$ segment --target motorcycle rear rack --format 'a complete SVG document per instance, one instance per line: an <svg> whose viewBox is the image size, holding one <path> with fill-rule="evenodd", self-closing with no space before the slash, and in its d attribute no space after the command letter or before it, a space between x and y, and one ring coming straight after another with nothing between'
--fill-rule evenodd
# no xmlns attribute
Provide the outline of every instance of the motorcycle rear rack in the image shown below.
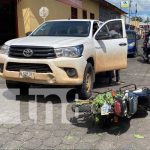
<svg viewBox="0 0 150 150"><path fill-rule="evenodd" d="M119 88L120 93L121 92L125 92L126 90L133 91L137 90L137 88L136 84L128 84L130 85L126 85Z"/></svg>
<svg viewBox="0 0 150 150"><path fill-rule="evenodd" d="M128 84L130 85L126 85L119 88L119 92L125 92L127 90L132 91L137 90L137 88L136 84ZM110 89L104 92L101 92L93 90L92 93L99 94L104 94L108 92L115 91L112 89Z"/></svg>

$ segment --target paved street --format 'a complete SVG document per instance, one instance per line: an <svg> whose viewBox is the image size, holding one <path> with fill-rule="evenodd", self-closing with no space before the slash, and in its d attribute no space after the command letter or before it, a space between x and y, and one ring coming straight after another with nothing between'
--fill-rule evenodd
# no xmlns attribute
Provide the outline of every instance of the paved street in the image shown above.
<svg viewBox="0 0 150 150"><path fill-rule="evenodd" d="M124 119L120 120L120 124L117 126L112 126L108 128L103 129L93 123L91 118L87 115L80 114L77 118L71 109L73 96L73 89L67 97L69 104L64 100L61 104L58 97L53 95L48 97L44 100L42 100L42 95L37 97L38 102L35 101L35 97L17 96L17 101L13 93L17 93L19 91L7 91L4 80L0 79L0 96L1 94L0 101L0 145L1 149L69 149L87 149L114 150L150 150L150 144L149 146L150 136L150 132L149 128L150 124L150 113L143 110L139 111L131 120L126 120ZM140 56L136 58L128 58L128 68L121 71L121 81L127 84L136 84L140 87L150 87L150 64L145 64ZM102 91L106 89L119 88L119 86L108 86L106 82L97 79L96 81L95 90L99 90ZM145 137L142 139L136 139L133 134L139 134ZM55 91L53 89L43 89L43 91L49 92L50 90ZM65 118L65 115L62 106L66 109L67 114ZM38 94L43 94L37 88ZM141 40L139 43L139 49L141 46ZM33 92L30 91L30 95L34 95ZM54 102L52 106L49 102ZM57 93L57 89L55 92Z"/></svg>

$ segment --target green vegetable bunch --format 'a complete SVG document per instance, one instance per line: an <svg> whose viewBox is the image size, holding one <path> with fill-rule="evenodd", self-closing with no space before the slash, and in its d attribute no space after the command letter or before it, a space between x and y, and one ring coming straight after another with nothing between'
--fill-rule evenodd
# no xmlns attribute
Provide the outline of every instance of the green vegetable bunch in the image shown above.
<svg viewBox="0 0 150 150"><path fill-rule="evenodd" d="M111 92L106 92L108 93L100 94L97 96L96 95L96 99L95 97L93 104L94 102L94 106L95 104L97 108L99 108L105 104L106 103L110 105L113 105L114 103L114 99Z"/></svg>
<svg viewBox="0 0 150 150"><path fill-rule="evenodd" d="M101 107L105 104L107 104L113 106L115 101L114 102L114 97L122 97L124 96L123 93L122 93L118 91L114 92L116 93L110 92L109 92L102 94L97 95L93 102L92 108L93 116L95 120L96 123L97 121L97 123L101 121L102 118L101 113Z"/></svg>
<svg viewBox="0 0 150 150"><path fill-rule="evenodd" d="M118 91L118 93L117 91L115 97L122 97L123 99L124 95L122 92Z"/></svg>

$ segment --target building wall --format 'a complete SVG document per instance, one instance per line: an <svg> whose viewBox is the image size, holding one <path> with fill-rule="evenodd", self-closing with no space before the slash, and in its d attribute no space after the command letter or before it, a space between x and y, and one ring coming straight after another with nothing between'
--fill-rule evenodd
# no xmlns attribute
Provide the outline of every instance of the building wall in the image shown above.
<svg viewBox="0 0 150 150"><path fill-rule="evenodd" d="M125 23L126 24L128 20L128 17L124 14L122 14L121 17L121 19L123 19Z"/></svg>
<svg viewBox="0 0 150 150"><path fill-rule="evenodd" d="M121 15L117 13L116 12L104 7L100 7L100 20L105 22L106 21L112 19L117 19L121 17Z"/></svg>
<svg viewBox="0 0 150 150"><path fill-rule="evenodd" d="M99 20L99 2L97 2L93 0L83 0L83 9L86 10L87 10L88 14L87 18L88 17L90 20L90 13L94 13L95 17L95 19ZM81 14L80 18L82 18L82 12L80 12L80 16Z"/></svg>
<svg viewBox="0 0 150 150"><path fill-rule="evenodd" d="M71 6L67 4L60 2L56 0L19 0L17 7L18 17L18 28L19 37L25 36L25 32L26 33L30 31L33 31L37 26L43 22L43 20L39 15L39 9L44 6L48 7L49 9L49 15L46 19L46 20L59 19L64 19L71 18ZM78 8L78 18L81 19L82 17L82 10L87 10L87 17L90 18L90 13L92 13L95 15L95 19L99 19L99 3L93 0L83 0L82 8Z"/></svg>

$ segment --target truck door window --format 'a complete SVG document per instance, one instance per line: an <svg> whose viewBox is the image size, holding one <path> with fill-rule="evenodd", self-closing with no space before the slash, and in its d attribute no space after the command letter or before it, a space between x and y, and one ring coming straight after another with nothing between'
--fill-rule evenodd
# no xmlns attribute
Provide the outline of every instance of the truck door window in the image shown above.
<svg viewBox="0 0 150 150"><path fill-rule="evenodd" d="M112 21L108 23L107 24L109 31L110 35L110 39L116 39L123 38L123 34L122 23L119 19L118 21Z"/></svg>
<svg viewBox="0 0 150 150"><path fill-rule="evenodd" d="M98 40L102 40L109 39L110 36L109 31L107 25L104 25L99 31L96 36L97 41Z"/></svg>
<svg viewBox="0 0 150 150"><path fill-rule="evenodd" d="M103 27L102 28L100 31L101 34L109 34L108 27L106 25Z"/></svg>

